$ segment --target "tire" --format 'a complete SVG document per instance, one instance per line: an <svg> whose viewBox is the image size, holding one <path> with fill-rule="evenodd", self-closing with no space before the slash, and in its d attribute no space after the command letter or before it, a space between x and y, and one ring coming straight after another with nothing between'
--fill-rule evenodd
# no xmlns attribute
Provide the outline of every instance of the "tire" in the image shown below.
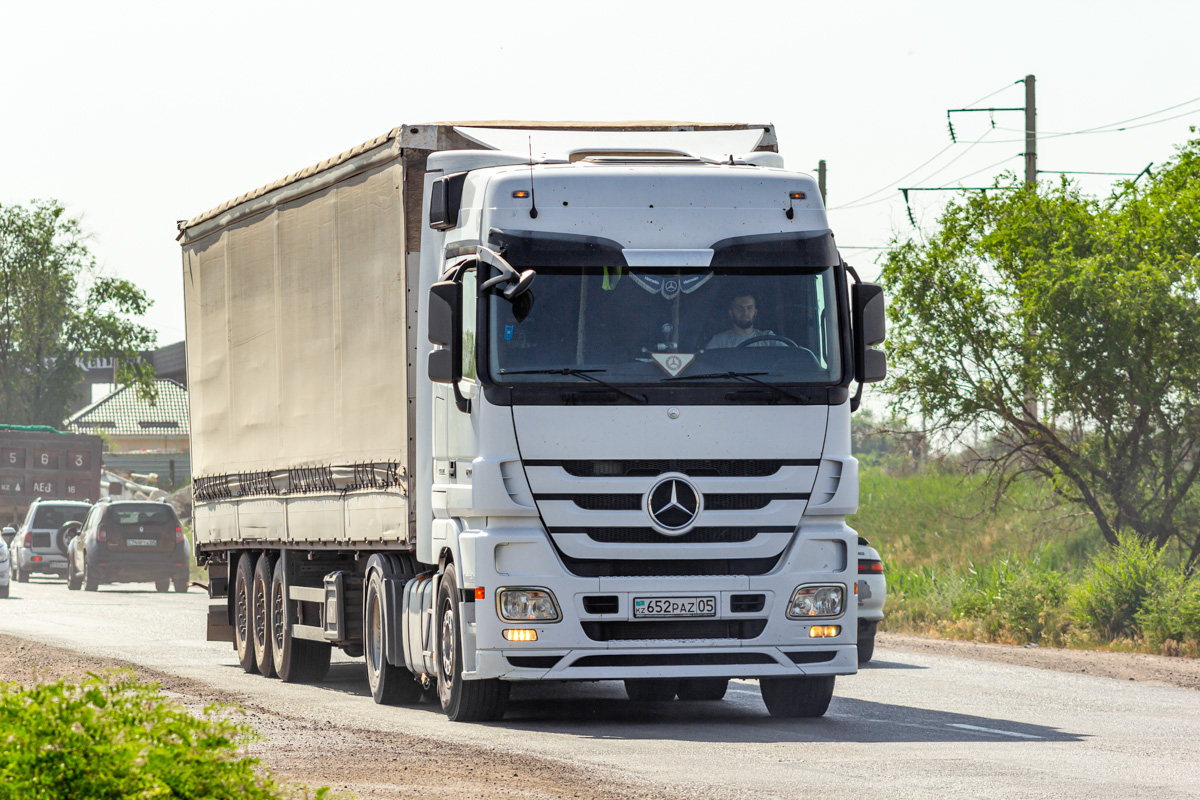
<svg viewBox="0 0 1200 800"><path fill-rule="evenodd" d="M99 584L98 576L96 576L95 571L90 564L90 560L85 555L83 562L83 573L82 577L83 587L85 591L94 592L98 590Z"/></svg>
<svg viewBox="0 0 1200 800"><path fill-rule="evenodd" d="M157 592L162 593L167 593L170 589L171 578L168 578L155 579L155 587Z"/></svg>
<svg viewBox="0 0 1200 800"><path fill-rule="evenodd" d="M387 610L382 574L374 569L368 577L364 595L363 632L363 650L371 692L376 703L387 705L412 705L418 703L422 694L422 688L413 674L405 668L390 664L386 660L384 637Z"/></svg>
<svg viewBox="0 0 1200 800"><path fill-rule="evenodd" d="M244 553L237 560L234 582L234 642L239 662L245 672L254 674L258 672L257 664L255 660L251 632L253 627L252 610L253 556L249 553Z"/></svg>
<svg viewBox="0 0 1200 800"><path fill-rule="evenodd" d="M286 599L289 582L285 573L289 559L285 553L277 559L272 573L270 603L273 664L276 675L286 683L318 682L325 678L329 669L332 649L329 644L293 638L291 626L299 621L295 603Z"/></svg>
<svg viewBox="0 0 1200 800"><path fill-rule="evenodd" d="M810 718L823 716L826 712L833 695L835 680L835 676L811 676L795 678L760 678L760 686L763 700L771 716L785 718Z"/></svg>
<svg viewBox="0 0 1200 800"><path fill-rule="evenodd" d="M624 684L628 699L635 702L666 702L674 700L680 686L681 681L677 679L625 679Z"/></svg>
<svg viewBox="0 0 1200 800"><path fill-rule="evenodd" d="M875 645L877 623L871 623L866 631L860 631L857 641L857 656L858 664L862 665L871 661Z"/></svg>
<svg viewBox="0 0 1200 800"><path fill-rule="evenodd" d="M80 589L82 585L82 580L80 576L76 575L73 566L74 560L73 555L68 557L67 576L67 589L75 591Z"/></svg>
<svg viewBox="0 0 1200 800"><path fill-rule="evenodd" d="M680 701L718 701L724 699L730 679L724 678L694 678L681 680L677 693Z"/></svg>
<svg viewBox="0 0 1200 800"><path fill-rule="evenodd" d="M186 570L173 578L174 588L176 593L186 593L189 588L190 573Z"/></svg>
<svg viewBox="0 0 1200 800"><path fill-rule="evenodd" d="M275 677L273 654L273 638L271 634L270 589L272 577L272 565L269 553L264 553L258 557L252 580L251 638L254 658L259 673L266 677Z"/></svg>
<svg viewBox="0 0 1200 800"><path fill-rule="evenodd" d="M30 571L22 570L18 566L16 576L19 583L26 583L30 581L31 573Z"/></svg>
<svg viewBox="0 0 1200 800"><path fill-rule="evenodd" d="M6 583L2 586L0 586L0 599L5 599L9 597L10 587L10 583Z"/></svg>
<svg viewBox="0 0 1200 800"><path fill-rule="evenodd" d="M502 719L509 694L509 684L496 679L464 680L462 676L462 640L460 634L462 628L458 606L458 589L455 569L452 564L447 566L440 582L435 605L436 615L434 619L436 644L435 652L438 669L438 694L441 707L451 721L489 721Z"/></svg>

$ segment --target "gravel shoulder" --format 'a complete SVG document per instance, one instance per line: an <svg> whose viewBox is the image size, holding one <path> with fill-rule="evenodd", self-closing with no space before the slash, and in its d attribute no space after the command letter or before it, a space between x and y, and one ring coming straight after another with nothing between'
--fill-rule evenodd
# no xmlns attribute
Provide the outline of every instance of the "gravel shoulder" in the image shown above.
<svg viewBox="0 0 1200 800"><path fill-rule="evenodd" d="M221 690L202 682L163 673L118 660L95 657L7 635L0 635L0 683L15 682L28 685L40 680L79 679L88 673L121 668L134 670L140 680L157 682L170 697L197 709L212 703L236 704L246 711L245 721L265 738L247 748L249 754L262 760L279 778L313 787L330 786L341 797L356 796L365 800L462 800L466 798L568 798L582 800L637 800L669 797L661 791L624 784L598 772L556 761L411 735L404 736L283 715L257 704L253 698Z"/></svg>
<svg viewBox="0 0 1200 800"><path fill-rule="evenodd" d="M965 658L1072 673L1082 673L1094 676L1152 683L1191 689L1200 689L1200 660L1132 653L1033 647L926 638L914 635L880 632L877 636L877 646L888 649Z"/></svg>

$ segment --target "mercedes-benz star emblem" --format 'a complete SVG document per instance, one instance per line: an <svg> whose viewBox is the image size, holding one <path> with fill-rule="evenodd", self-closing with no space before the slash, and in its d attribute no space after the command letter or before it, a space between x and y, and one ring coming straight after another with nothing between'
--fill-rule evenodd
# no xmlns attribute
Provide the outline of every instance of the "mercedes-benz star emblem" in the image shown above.
<svg viewBox="0 0 1200 800"><path fill-rule="evenodd" d="M682 476L666 476L654 485L645 496L645 509L656 529L667 535L681 535L693 526L702 508L702 497L693 485Z"/></svg>

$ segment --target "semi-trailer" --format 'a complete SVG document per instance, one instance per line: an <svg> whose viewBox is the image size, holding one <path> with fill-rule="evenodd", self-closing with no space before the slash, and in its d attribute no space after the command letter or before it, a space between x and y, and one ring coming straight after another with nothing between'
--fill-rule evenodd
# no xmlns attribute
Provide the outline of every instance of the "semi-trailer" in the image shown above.
<svg viewBox="0 0 1200 800"><path fill-rule="evenodd" d="M814 179L784 169L771 124L479 122L406 125L179 224L186 312L196 555L209 572L208 638L233 642L243 669L292 682L322 679L334 647L364 659L371 692L379 703L412 703L428 692L452 720L497 719L515 681L623 680L630 700L720 699L731 678L757 678L768 711L781 716L820 716L828 707L836 677L856 672L856 533L845 522L858 505L857 463L850 451L850 418L864 386L885 374L883 297L840 257Z"/></svg>

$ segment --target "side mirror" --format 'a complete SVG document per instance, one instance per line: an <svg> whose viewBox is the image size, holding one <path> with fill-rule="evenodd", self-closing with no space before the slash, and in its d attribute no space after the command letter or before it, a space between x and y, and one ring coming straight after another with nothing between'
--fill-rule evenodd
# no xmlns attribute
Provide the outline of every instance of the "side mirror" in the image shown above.
<svg viewBox="0 0 1200 800"><path fill-rule="evenodd" d="M884 342L886 338L886 322L883 291L878 284L856 283L851 288L852 322L854 327L853 336L855 360L855 380L861 384L878 382L886 378L886 353L871 346Z"/></svg>
<svg viewBox="0 0 1200 800"><path fill-rule="evenodd" d="M16 535L16 529L12 526L5 526L0 533L6 545L11 545Z"/></svg>
<svg viewBox="0 0 1200 800"><path fill-rule="evenodd" d="M432 185L430 192L429 225L431 229L442 231L451 229L457 226L462 203L462 193L467 173L463 172L437 179Z"/></svg>
<svg viewBox="0 0 1200 800"><path fill-rule="evenodd" d="M427 373L430 380L436 383L450 384L453 388L457 407L465 414L470 411L470 401L461 394L459 383L462 377L462 327L461 323L463 286L460 280L453 279L436 283L431 286L427 311L430 342L441 347L430 352Z"/></svg>

